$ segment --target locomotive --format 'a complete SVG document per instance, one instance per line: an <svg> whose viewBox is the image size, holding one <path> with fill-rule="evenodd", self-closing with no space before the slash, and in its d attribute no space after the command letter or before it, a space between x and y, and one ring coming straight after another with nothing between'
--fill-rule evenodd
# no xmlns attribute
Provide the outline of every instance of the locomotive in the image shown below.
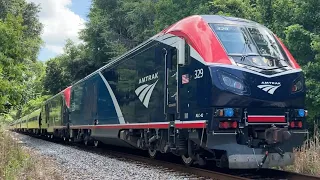
<svg viewBox="0 0 320 180"><path fill-rule="evenodd" d="M53 138L58 138L88 144L92 143L97 146L101 143L146 150L152 159L160 153L172 153L180 157L186 165L201 164L212 161L219 167L234 169L264 168L291 165L294 161L293 149L301 146L307 133L306 126L307 111L304 104L306 93L305 81L301 68L279 38L265 26L246 19L216 15L195 15L184 18L82 79L45 102L38 113L38 126L30 130L27 125L20 125L29 122L18 120L11 125L14 130L33 132Z"/></svg>

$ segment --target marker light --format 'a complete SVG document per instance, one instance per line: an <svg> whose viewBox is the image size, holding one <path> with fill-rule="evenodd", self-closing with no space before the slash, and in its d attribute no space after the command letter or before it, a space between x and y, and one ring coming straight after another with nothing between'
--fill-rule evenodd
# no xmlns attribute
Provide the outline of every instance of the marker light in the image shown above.
<svg viewBox="0 0 320 180"><path fill-rule="evenodd" d="M222 129L235 129L239 126L238 125L237 121L224 121L219 123L219 128Z"/></svg>
<svg viewBox="0 0 320 180"><path fill-rule="evenodd" d="M304 117L305 116L305 112L304 109L300 109L299 108L298 113L300 117Z"/></svg>
<svg viewBox="0 0 320 180"><path fill-rule="evenodd" d="M224 112L223 109L217 109L216 112L216 116L220 116L220 117L224 116Z"/></svg>
<svg viewBox="0 0 320 180"><path fill-rule="evenodd" d="M291 122L290 123L290 127L293 128L295 127L295 122L293 121Z"/></svg>
<svg viewBox="0 0 320 180"><path fill-rule="evenodd" d="M231 124L231 128L235 128L233 129L237 128L238 124L237 125L237 121L233 121Z"/></svg>
<svg viewBox="0 0 320 180"><path fill-rule="evenodd" d="M303 126L302 121L294 121L290 122L290 128L302 128Z"/></svg>
<svg viewBox="0 0 320 180"><path fill-rule="evenodd" d="M234 114L234 110L231 108L225 108L224 111L225 116L230 117L232 117Z"/></svg>
<svg viewBox="0 0 320 180"><path fill-rule="evenodd" d="M220 121L219 126L221 129L225 129L229 128L229 123L227 122L221 122Z"/></svg>

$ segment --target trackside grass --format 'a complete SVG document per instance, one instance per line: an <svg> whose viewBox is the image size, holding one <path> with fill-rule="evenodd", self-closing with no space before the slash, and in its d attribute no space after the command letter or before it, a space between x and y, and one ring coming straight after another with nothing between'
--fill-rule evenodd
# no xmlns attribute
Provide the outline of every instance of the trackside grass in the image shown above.
<svg viewBox="0 0 320 180"><path fill-rule="evenodd" d="M313 175L320 176L320 141L319 137L320 134L318 129L315 129L314 134L312 138L309 138L305 141L303 146L298 149L295 150L295 161L294 165L284 168L284 170L292 171L294 172Z"/></svg>
<svg viewBox="0 0 320 180"><path fill-rule="evenodd" d="M15 141L14 143L11 138L6 135L0 130L0 179L16 179L17 172L21 171L24 165L28 158L26 154L24 154L22 150Z"/></svg>
<svg viewBox="0 0 320 180"><path fill-rule="evenodd" d="M54 180L64 179L59 175L61 175L58 171L53 165L52 161L43 158L27 149L25 149L7 133L0 130L0 179L9 180L18 180L22 179L31 180L35 179L39 180L50 179L56 179Z"/></svg>

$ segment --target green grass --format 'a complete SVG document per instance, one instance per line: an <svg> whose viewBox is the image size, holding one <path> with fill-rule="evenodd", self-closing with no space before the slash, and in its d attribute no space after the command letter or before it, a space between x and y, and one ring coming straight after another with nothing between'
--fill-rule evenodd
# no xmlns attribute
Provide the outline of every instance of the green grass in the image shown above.
<svg viewBox="0 0 320 180"><path fill-rule="evenodd" d="M7 180L18 180L22 179L31 180L35 179L39 180L46 179L53 179L58 180L63 179L59 172L59 168L55 165L54 161L48 158L45 158L40 156L34 152L23 147L7 133L0 130L0 179Z"/></svg>
<svg viewBox="0 0 320 180"><path fill-rule="evenodd" d="M23 152L21 147L7 135L3 132L1 130L0 135L0 177L6 180L12 180L16 179L17 173L23 169L24 165L28 160L28 156Z"/></svg>

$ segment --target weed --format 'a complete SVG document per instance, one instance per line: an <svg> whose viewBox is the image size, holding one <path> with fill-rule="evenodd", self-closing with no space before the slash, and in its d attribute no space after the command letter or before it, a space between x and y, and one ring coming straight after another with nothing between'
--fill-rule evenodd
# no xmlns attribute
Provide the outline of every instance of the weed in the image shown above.
<svg viewBox="0 0 320 180"><path fill-rule="evenodd" d="M40 156L34 152L26 148L23 148L19 142L15 140L7 133L0 130L0 179L9 180L25 179L29 180L34 179L40 180L53 179L58 179L56 180L63 179L62 175L53 160Z"/></svg>

